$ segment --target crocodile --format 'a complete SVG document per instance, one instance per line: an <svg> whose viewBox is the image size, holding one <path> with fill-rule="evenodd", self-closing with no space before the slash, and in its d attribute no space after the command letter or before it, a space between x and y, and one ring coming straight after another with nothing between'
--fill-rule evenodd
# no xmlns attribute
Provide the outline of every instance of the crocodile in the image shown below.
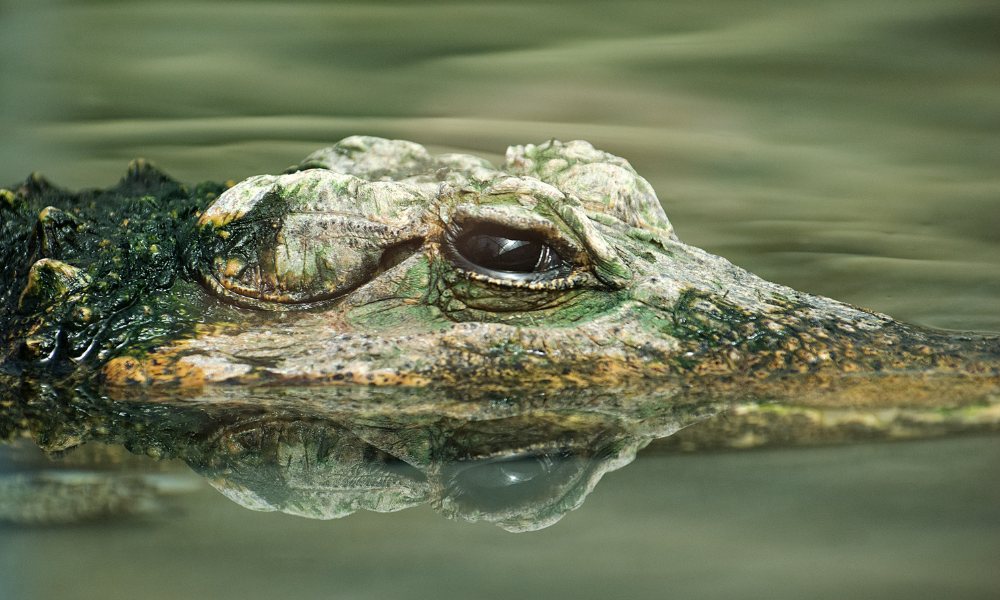
<svg viewBox="0 0 1000 600"><path fill-rule="evenodd" d="M66 192L37 175L1 192L0 371L13 388L27 380L63 381L72 390L85 383L123 397L160 393L210 394L221 386L352 385L552 390L643 385L683 392L697 390L853 406L969 404L995 398L1000 382L1000 340L994 335L942 332L901 323L888 316L763 280L719 257L679 241L651 185L624 160L581 141L512 146L502 167L465 153L433 155L417 143L356 135L317 151L281 174L255 176L243 181L185 186L138 159L116 187Z"/></svg>
<svg viewBox="0 0 1000 600"><path fill-rule="evenodd" d="M825 411L785 405L733 404L729 399L690 398L667 391L623 394L595 388L552 394L485 393L392 386L327 386L317 395L315 386L231 388L225 396L134 399L124 400L81 392L69 405L55 389L42 389L33 400L6 412L28 439L0 449L0 522L28 525L78 522L99 519L151 518L176 503L176 494L197 489L181 461L234 503L255 511L276 511L312 519L339 519L359 511L394 512L426 504L446 518L491 523L510 532L528 532L551 526L581 505L606 474L630 464L640 452L661 454L696 450L780 447L996 431L996 420L981 409L944 414L916 409ZM18 451L35 457L28 466L16 458ZM54 460L43 460L36 445Z"/></svg>
<svg viewBox="0 0 1000 600"><path fill-rule="evenodd" d="M183 459L228 497L250 508L321 518L339 517L359 509L390 511L428 502L446 516L489 521L514 532L548 526L579 505L605 472L621 467L655 439L662 449L734 448L991 431L1000 429L1000 339L996 335L938 331L899 322L885 315L768 282L712 254L680 242L651 186L626 161L578 140L511 147L502 166L465 154L433 155L415 142L354 136L315 152L281 174L187 186L137 159L117 186L68 192L35 175L0 192L0 439L29 436L46 452L60 454L89 442L102 442L161 459Z"/></svg>
<svg viewBox="0 0 1000 600"><path fill-rule="evenodd" d="M255 511L276 511L313 519L338 519L358 511L393 512L426 504L447 518L489 522L511 532L532 531L552 525L581 504L605 474L631 462L640 448L714 413L709 406L674 406L662 401L657 410L634 414L623 406L618 412L570 407L555 397L543 406L517 408L497 402L475 402L435 394L432 401L415 403L413 390L390 386L339 386L320 403L302 395L252 392L229 402L153 401L131 402L95 397L76 400L75 411L65 411L56 398L21 415L35 442L49 454L62 458L50 465L38 460L35 471L2 468L7 451L0 445L0 520L19 524L62 523L111 517L127 518L142 510L170 502L169 494L194 487L168 468L182 461L230 500ZM587 405L607 404L606 399L593 397ZM157 459L142 466L143 455Z"/></svg>

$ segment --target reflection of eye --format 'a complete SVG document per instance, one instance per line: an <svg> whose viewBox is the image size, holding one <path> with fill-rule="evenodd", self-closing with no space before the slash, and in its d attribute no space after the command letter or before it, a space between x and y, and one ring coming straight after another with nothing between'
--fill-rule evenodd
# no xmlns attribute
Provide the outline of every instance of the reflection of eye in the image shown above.
<svg viewBox="0 0 1000 600"><path fill-rule="evenodd" d="M573 266L566 261L538 233L488 224L478 224L449 237L449 247L453 260L464 269L499 279L530 282L551 280L567 276Z"/></svg>
<svg viewBox="0 0 1000 600"><path fill-rule="evenodd" d="M548 473L553 467L553 461L547 455L509 458L488 462L471 466L459 474L456 478L469 487L475 487L485 489L494 489L508 487L528 482L541 475Z"/></svg>
<svg viewBox="0 0 1000 600"><path fill-rule="evenodd" d="M585 462L564 451L546 452L458 462L446 466L445 471L448 493L457 504L465 508L492 511L513 508L541 501L559 489L568 479L572 479Z"/></svg>

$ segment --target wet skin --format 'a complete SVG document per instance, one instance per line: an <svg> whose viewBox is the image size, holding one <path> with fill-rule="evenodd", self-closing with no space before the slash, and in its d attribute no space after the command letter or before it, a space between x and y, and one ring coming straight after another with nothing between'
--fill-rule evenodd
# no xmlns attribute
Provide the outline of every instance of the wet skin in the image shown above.
<svg viewBox="0 0 1000 600"><path fill-rule="evenodd" d="M330 519L361 508L390 511L427 501L447 515L489 520L514 531L543 527L578 505L605 471L624 465L648 442L700 422L676 437L684 447L751 446L997 430L1000 419L1000 341L994 336L933 331L897 322L890 317L774 284L678 240L652 188L625 161L580 142L511 147L501 168L467 154L433 156L411 142L354 137L317 152L282 175L254 177L240 183L181 185L140 160L114 188L70 193L36 176L0 192L0 439L28 435L47 451L62 451L93 439L159 457L182 457L229 497L249 507Z"/></svg>
<svg viewBox="0 0 1000 600"><path fill-rule="evenodd" d="M57 374L109 389L186 390L203 395L217 385L325 385L345 384L547 389L654 384L660 389L719 389L808 399L828 388L855 405L943 402L940 391L975 402L997 393L1000 344L995 336L948 334L900 324L889 317L765 281L719 257L679 242L650 185L624 161L580 141L511 147L501 168L469 155L433 155L412 143L354 136L319 151L283 175L254 177L235 185L181 186L139 160L118 186L104 191L64 192L36 177L1 193L3 270L3 373L23 379Z"/></svg>
<svg viewBox="0 0 1000 600"><path fill-rule="evenodd" d="M532 407L513 398L450 398L445 395L424 395L400 387L339 386L319 402L304 389L281 395L262 389L228 402L163 401L149 403L77 397L75 410L65 410L57 397L46 407L44 396L19 414L22 426L44 450L69 458L53 465L35 457L35 470L0 469L0 521L23 524L62 523L131 515L157 498L156 466L128 470L138 460L121 451L121 445L136 454L181 459L228 498L252 510L278 511L314 519L340 518L360 510L392 512L427 503L446 517L491 522L510 531L527 531L549 526L580 505L605 473L628 464L645 444L713 414L710 406L671 407L663 402L660 409L637 416L624 407L618 412L568 407L554 398L549 406ZM0 462L8 466L11 450L0 446Z"/></svg>

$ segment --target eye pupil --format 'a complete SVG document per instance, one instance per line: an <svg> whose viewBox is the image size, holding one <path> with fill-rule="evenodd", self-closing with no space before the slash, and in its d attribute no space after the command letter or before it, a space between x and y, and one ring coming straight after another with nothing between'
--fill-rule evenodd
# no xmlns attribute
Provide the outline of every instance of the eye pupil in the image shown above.
<svg viewBox="0 0 1000 600"><path fill-rule="evenodd" d="M490 226L478 226L473 230L466 230L451 237L449 241L452 258L463 268L500 279L523 281L544 281L566 276L572 268L543 238L534 232Z"/></svg>
<svg viewBox="0 0 1000 600"><path fill-rule="evenodd" d="M522 273L529 273L535 271L546 248L541 242L529 240L510 239L494 235L482 234L475 234L463 239L459 249L467 258L481 266L489 269Z"/></svg>

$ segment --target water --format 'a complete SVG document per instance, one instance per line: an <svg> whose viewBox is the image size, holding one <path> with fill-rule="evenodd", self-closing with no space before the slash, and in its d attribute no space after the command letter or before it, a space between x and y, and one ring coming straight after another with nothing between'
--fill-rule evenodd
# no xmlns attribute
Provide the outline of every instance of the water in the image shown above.
<svg viewBox="0 0 1000 600"><path fill-rule="evenodd" d="M510 534L491 526L444 520L425 506L393 514L360 513L338 521L314 521L273 513L250 513L207 488L183 498L182 512L129 521L59 529L4 530L0 561L6 598L173 598L190 595L255 599L275 597L393 598L610 597L659 598L669 595L728 598L940 598L986 598L995 597L999 489L993 476L1000 452L996 439L964 440L728 454L642 456L637 463L607 476L584 506L551 528L528 534Z"/></svg>
<svg viewBox="0 0 1000 600"><path fill-rule="evenodd" d="M0 7L0 182L11 183L36 170L67 187L104 186L118 179L129 159L144 155L180 180L231 179L280 170L321 146L356 132L417 140L435 151L470 151L498 160L507 144L581 138L629 159L655 186L680 237L775 281L937 327L1000 332L1000 9L986 1L733 2L268 3L1 2ZM542 531L514 535L488 524L446 520L427 505L392 514L359 513L331 522L249 511L224 498L183 464L144 461L109 473L136 473L166 499L137 504L138 515L66 527L5 527L0 533L0 596L16 598L141 596L288 597L663 597L996 597L1000 582L994 566L1000 543L997 439L990 436L905 443L684 454L654 444L633 465L608 473L581 507Z"/></svg>

